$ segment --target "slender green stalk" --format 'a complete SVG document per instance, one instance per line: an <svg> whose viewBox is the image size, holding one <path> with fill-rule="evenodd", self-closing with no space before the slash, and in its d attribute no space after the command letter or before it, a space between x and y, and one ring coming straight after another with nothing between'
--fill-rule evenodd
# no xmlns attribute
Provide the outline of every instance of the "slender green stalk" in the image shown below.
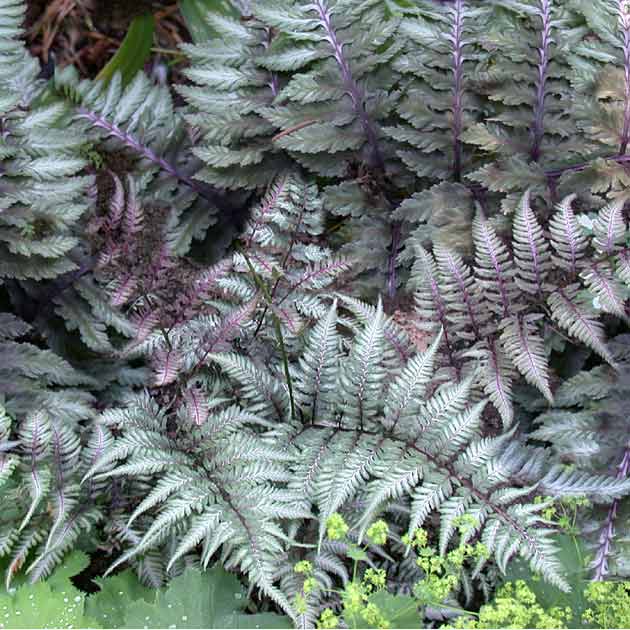
<svg viewBox="0 0 630 630"><path fill-rule="evenodd" d="M290 416L292 421L295 416L295 406L291 376L290 375L288 358L281 329L281 323L279 318L272 308L272 297L267 286L261 277L257 273L245 251L237 244L237 249L243 256L256 284L262 293L271 312L274 322L274 328L282 358L287 383L290 402Z"/></svg>

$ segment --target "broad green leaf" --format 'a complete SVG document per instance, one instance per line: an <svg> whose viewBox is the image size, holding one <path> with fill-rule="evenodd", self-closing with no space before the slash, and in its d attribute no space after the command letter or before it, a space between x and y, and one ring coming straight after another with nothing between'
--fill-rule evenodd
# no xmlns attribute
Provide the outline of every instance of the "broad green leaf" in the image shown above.
<svg viewBox="0 0 630 630"><path fill-rule="evenodd" d="M218 13L225 16L236 18L241 17L236 8L227 0L181 0L179 6L181 14L184 20L194 42L199 43L212 39L216 34L213 28L206 22L205 16L210 12Z"/></svg>
<svg viewBox="0 0 630 630"><path fill-rule="evenodd" d="M351 559L357 561L368 561L368 556L366 552L358 547L354 546L350 546L347 552L347 556Z"/></svg>
<svg viewBox="0 0 630 630"><path fill-rule="evenodd" d="M88 555L80 551L76 551L66 557L64 561L47 580L47 582L53 590L63 590L69 584L71 584L70 579L80 573L89 566L90 562Z"/></svg>
<svg viewBox="0 0 630 630"><path fill-rule="evenodd" d="M25 583L10 593L5 592L0 594L0 627L17 629L22 628L100 628L97 622L85 614L84 607L86 595L77 589L69 579L81 572L90 563L88 558L84 553L76 552L69 555L64 562L51 576L48 580L33 584Z"/></svg>
<svg viewBox="0 0 630 630"><path fill-rule="evenodd" d="M105 578L98 578L94 580L102 589L98 592L89 596L86 601L86 614L95 619L105 627L120 627L124 625L126 606L132 602L143 600L150 602L155 599L155 591L146 587L141 583L133 570L128 569L118 574Z"/></svg>
<svg viewBox="0 0 630 630"><path fill-rule="evenodd" d="M134 18L131 23L124 39L114 56L96 77L108 83L117 71L121 73L123 86L128 84L138 72L142 69L150 54L153 43L153 37L155 25L153 15L147 13Z"/></svg>
<svg viewBox="0 0 630 630"><path fill-rule="evenodd" d="M384 590L380 590L369 597L369 602L376 605L384 617L390 623L389 628L396 629L407 629L424 628L423 619L418 609L419 603L417 599L411 596L399 595L394 595Z"/></svg>
<svg viewBox="0 0 630 630"><path fill-rule="evenodd" d="M215 567L205 573L192 569L173 579L165 590L158 591L153 602L139 600L129 604L125 610L123 628L166 628L170 627L183 628L292 628L289 618L273 614L247 615L242 612L247 604L247 597L244 589L236 577L219 567Z"/></svg>

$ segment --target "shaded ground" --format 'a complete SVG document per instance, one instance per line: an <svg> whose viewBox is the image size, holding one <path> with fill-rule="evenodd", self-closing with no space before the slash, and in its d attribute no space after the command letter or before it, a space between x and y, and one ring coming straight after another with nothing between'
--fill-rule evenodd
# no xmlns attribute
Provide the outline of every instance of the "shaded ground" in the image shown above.
<svg viewBox="0 0 630 630"><path fill-rule="evenodd" d="M191 39L179 13L176 1L128 0L29 0L26 22L27 39L31 52L42 60L42 64L51 73L54 66L74 65L84 77L92 78L107 64L122 42L130 22L136 15L149 11L153 13L156 24L153 53L146 71L159 73L163 81L168 73L170 81L177 80L176 76L185 62L178 50L178 44Z"/></svg>

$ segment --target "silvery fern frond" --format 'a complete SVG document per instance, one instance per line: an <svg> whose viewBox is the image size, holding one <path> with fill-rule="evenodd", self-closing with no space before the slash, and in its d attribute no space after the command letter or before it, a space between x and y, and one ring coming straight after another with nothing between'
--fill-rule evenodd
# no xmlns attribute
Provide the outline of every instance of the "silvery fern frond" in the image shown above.
<svg viewBox="0 0 630 630"><path fill-rule="evenodd" d="M327 369L338 373L337 393L324 408L313 411L312 396L329 391L322 380L313 380L313 360L299 361L292 374L297 383L310 383L311 397L299 398L295 424L295 437L290 440L296 456L290 462L290 489L311 499L319 514L318 538L321 550L327 517L335 511L345 512L360 538L376 516L402 501L408 508L407 527L411 532L436 511L441 521L441 550L445 551L456 532L455 521L468 513L475 522L473 535L479 534L502 570L513 555L521 554L552 583L566 589L553 542L554 527L543 518L540 505L530 502L537 492L554 496L596 495L609 502L630 492L630 483L602 474L570 473L544 466L544 449L529 449L512 429L490 437L484 428L485 402L475 394L476 373L472 372L464 379L440 385L435 382L440 337L423 353L403 359L390 340L393 323L378 306L364 321L347 324L353 332L345 344L330 343L320 346ZM329 334L341 305L363 315L356 301L334 303L315 331L313 340ZM232 373L238 383L246 382L241 375ZM337 319L342 333L343 319Z"/></svg>
<svg viewBox="0 0 630 630"><path fill-rule="evenodd" d="M442 326L441 363L456 373L465 373L469 361L481 362L483 366L479 373L480 385L495 406L505 424L511 424L513 416L512 389L517 374L540 391L550 402L553 398L548 351L545 341L546 327L558 327L610 363L614 360L606 345L602 317L605 312L625 321L627 317L628 277L625 262L627 225L621 213L623 202L613 202L600 209L590 232L579 223L572 208L575 196L571 195L558 204L546 227L532 210L530 193L526 192L521 198L512 222L512 234L509 243L501 239L491 222L480 213L474 220L473 239L475 250L475 263L470 269L458 254L438 242L430 255L416 243L417 260L408 285L416 291L417 311L428 331Z"/></svg>
<svg viewBox="0 0 630 630"><path fill-rule="evenodd" d="M101 421L117 430L118 436L112 448L88 472L87 477L97 482L106 478L146 475L155 478L158 482L131 516L128 525L146 523L138 540L113 566L158 547L172 534L178 539L170 558L169 566L202 544L201 561L206 567L216 552L220 552L224 566L238 568L248 575L252 583L291 615L292 607L285 595L274 585L276 569L287 544L279 524L282 519L301 519L310 517L309 506L303 497L283 488L288 480L287 465L295 456L267 437L271 424L251 412L213 400L208 401L210 412L201 426L181 408L175 432L164 433L165 413L149 398L130 401L124 413L105 414ZM140 519L143 515L153 515L152 520Z"/></svg>
<svg viewBox="0 0 630 630"><path fill-rule="evenodd" d="M29 555L31 564L26 568L32 581L46 577L64 557L81 532L89 531L102 519L102 509L94 504L110 491L108 484L98 484L83 489L80 485L80 474L99 459L104 449L110 445L111 435L106 431L91 428L93 397L86 392L70 388L67 384L90 386L93 382L48 350L41 350L25 342L8 344L0 336L0 359L11 371L12 388L2 387L5 398L2 406L0 440L0 480L3 500L10 511L2 529L0 554L8 557L9 563L5 578L7 585ZM87 436L87 445L83 446L82 435ZM0 383L6 377L0 369Z"/></svg>
<svg viewBox="0 0 630 630"><path fill-rule="evenodd" d="M67 128L68 107L58 103L42 103L40 97L45 86L37 79L38 65L28 54L19 40L24 9L23 3L6 0L0 10L4 20L0 38L0 76L2 131L0 138L0 155L2 162L0 237L0 277L38 280L54 278L58 275L78 269L78 264L68 255L78 244L76 224L89 207L88 190L90 179L81 173L86 163L81 155L82 135L76 130Z"/></svg>

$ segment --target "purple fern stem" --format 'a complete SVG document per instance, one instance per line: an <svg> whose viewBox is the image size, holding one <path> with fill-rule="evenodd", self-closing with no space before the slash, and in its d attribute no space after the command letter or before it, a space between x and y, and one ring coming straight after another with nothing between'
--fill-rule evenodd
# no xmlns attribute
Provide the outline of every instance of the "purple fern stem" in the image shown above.
<svg viewBox="0 0 630 630"><path fill-rule="evenodd" d="M596 555L592 566L594 570L593 580L598 581L602 581L608 573L608 558L614 536L614 525L617 515L619 500L615 499L610 506L606 520L600 533ZM621 461L617 469L616 479L625 479L630 473L630 443L626 448Z"/></svg>
<svg viewBox="0 0 630 630"><path fill-rule="evenodd" d="M463 98L463 0L455 0L455 4L452 11L454 15L452 33L448 36L453 48L453 76L454 82L453 89L452 112L453 121L452 125L453 137L453 174L455 181L460 181L461 177L462 159L462 144L460 138L462 130Z"/></svg>
<svg viewBox="0 0 630 630"><path fill-rule="evenodd" d="M316 0L313 4L317 12L322 26L326 34L326 38L333 50L334 57L341 72L342 80L345 90L352 100L353 107L365 134L371 151L371 160L374 166L384 171L384 162L378 144L376 130L365 109L365 94L354 78L347 59L343 51L343 45L338 38L331 19L331 11L322 0Z"/></svg>
<svg viewBox="0 0 630 630"><path fill-rule="evenodd" d="M376 129L365 108L365 93L354 78L348 61L343 51L343 46L338 37L332 22L332 12L325 4L324 0L315 0L313 6L317 12L321 24L326 34L326 39L332 48L335 59L340 70L344 89L351 99L354 110L359 120L366 137L370 150L369 164L383 173L385 172L385 163L378 142ZM396 261L400 244L400 232L401 226L397 221L392 223L392 235L391 250L389 255L388 270L387 291L390 298L394 297L396 290ZM393 208L393 204L388 200L389 205Z"/></svg>
<svg viewBox="0 0 630 630"><path fill-rule="evenodd" d="M623 125L620 143L619 154L624 155L627 151L628 143L630 139L630 7L627 0L619 0L618 8L620 28L621 28L623 42L622 46L623 52L624 78L624 102Z"/></svg>
<svg viewBox="0 0 630 630"><path fill-rule="evenodd" d="M268 86L272 93L273 98L277 97L279 90L279 86L278 75L274 72L270 72L270 80ZM273 38L273 33L272 29L266 29L266 40L263 44L266 50L271 43Z"/></svg>
<svg viewBox="0 0 630 630"><path fill-rule="evenodd" d="M388 262L388 280L387 284L388 296L391 300L395 296L397 287L396 274L396 263L400 246L401 232L401 226L400 222L393 222L392 227L392 234L391 249Z"/></svg>
<svg viewBox="0 0 630 630"><path fill-rule="evenodd" d="M592 163L592 161L587 161L567 166L551 169L545 171L545 176L551 179L554 179L559 177L566 173L575 173L587 169ZM603 157L603 158L594 157L593 160L598 159L610 160L622 165L630 163L630 155L625 154L623 155L616 154Z"/></svg>
<svg viewBox="0 0 630 630"><path fill-rule="evenodd" d="M79 117L88 120L94 127L104 130L108 136L115 137L138 154L156 164L159 168L189 187L200 196L205 198L222 211L232 211L219 194L213 190L208 190L206 186L182 172L175 166L162 157L157 155L151 148L145 145L129 133L109 121L103 116L85 108L79 108Z"/></svg>
<svg viewBox="0 0 630 630"><path fill-rule="evenodd" d="M530 154L532 161L537 162L541 154L541 146L544 133L545 91L549 61L549 50L551 42L551 0L540 0L540 9L539 13L542 23L541 43L538 52L539 60L538 58L537 75L535 83L536 89L536 97L534 109L534 121L532 131L532 146Z"/></svg>

